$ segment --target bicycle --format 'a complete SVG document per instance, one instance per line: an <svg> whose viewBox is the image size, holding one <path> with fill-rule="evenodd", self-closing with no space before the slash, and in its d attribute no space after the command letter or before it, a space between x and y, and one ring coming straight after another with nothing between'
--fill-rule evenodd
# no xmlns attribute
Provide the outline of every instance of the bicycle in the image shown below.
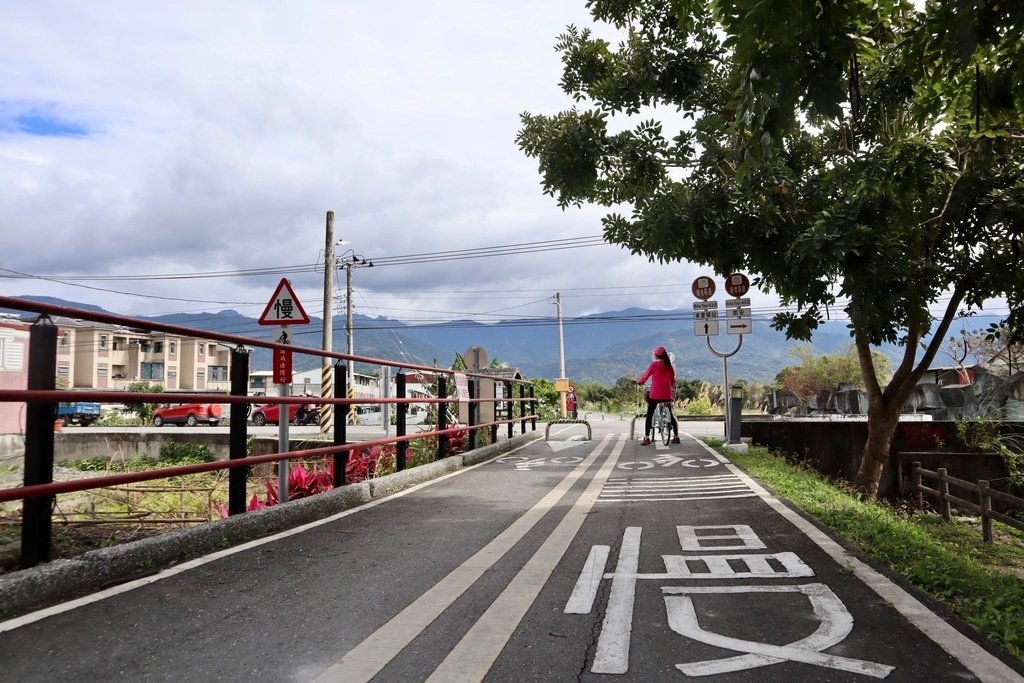
<svg viewBox="0 0 1024 683"><path fill-rule="evenodd" d="M667 446L672 438L672 424L670 403L666 402L660 402L656 407L652 417L652 427L656 435L660 433L662 443Z"/></svg>

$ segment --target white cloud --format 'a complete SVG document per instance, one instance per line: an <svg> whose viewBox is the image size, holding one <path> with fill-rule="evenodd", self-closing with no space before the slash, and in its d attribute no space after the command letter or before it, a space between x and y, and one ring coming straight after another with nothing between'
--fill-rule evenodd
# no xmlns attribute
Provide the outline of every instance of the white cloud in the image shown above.
<svg viewBox="0 0 1024 683"><path fill-rule="evenodd" d="M552 43L568 23L589 24L583 0L522 0L516 3L484 3L465 0L348 2L57 2L9 3L0 30L0 112L40 109L89 130L87 137L45 137L0 130L0 214L5 244L2 267L26 273L54 275L179 273L311 264L322 258L325 211L336 212L335 233L369 258L598 235L602 212L592 209L561 211L540 189L536 165L514 146L521 111L552 112L572 106L557 86L562 68ZM669 308L689 305L688 282L704 270L688 264L660 266L611 246L508 257L359 270L357 311L406 318L499 312L515 315L552 315L545 297L563 290L566 316L632 306ZM140 295L128 296L39 281L0 279L0 294L51 294L132 315L229 307L150 298L235 302L241 311L257 315L280 275L256 278L84 283ZM322 305L322 275L294 275L298 295L317 316ZM682 284L656 296L639 286L662 283ZM453 292L480 291L475 300Z"/></svg>

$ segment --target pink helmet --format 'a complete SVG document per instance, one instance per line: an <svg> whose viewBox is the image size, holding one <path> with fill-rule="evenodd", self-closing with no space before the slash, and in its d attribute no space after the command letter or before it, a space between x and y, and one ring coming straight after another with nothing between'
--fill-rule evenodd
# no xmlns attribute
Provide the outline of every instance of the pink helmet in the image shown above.
<svg viewBox="0 0 1024 683"><path fill-rule="evenodd" d="M653 350L653 354L657 356L661 356L666 355L666 349L662 346L658 346Z"/></svg>

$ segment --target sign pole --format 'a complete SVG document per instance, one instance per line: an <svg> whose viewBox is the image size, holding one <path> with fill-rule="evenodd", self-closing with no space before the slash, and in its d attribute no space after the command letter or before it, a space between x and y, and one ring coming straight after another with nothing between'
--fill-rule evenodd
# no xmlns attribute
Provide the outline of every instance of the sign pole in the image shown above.
<svg viewBox="0 0 1024 683"><path fill-rule="evenodd" d="M289 450L290 405L281 403L278 409L278 425L279 453L285 453ZM288 365L286 373L283 367L274 369L278 383L278 396L283 397L288 397L290 393L290 377L291 373L290 364L290 351L278 352L287 357L287 362L281 357L282 365ZM279 504L287 502L289 494L288 488L289 476L289 460L283 459L278 462L278 500ZM281 335L278 339L279 343L291 343L287 325L281 327Z"/></svg>

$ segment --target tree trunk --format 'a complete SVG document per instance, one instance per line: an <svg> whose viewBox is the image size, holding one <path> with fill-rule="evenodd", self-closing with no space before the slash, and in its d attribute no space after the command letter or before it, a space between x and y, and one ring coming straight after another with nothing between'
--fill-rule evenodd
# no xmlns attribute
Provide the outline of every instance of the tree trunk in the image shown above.
<svg viewBox="0 0 1024 683"><path fill-rule="evenodd" d="M856 487L871 497L877 496L881 474L884 466L888 462L893 435L899 422L899 416L902 410L902 403L890 404L883 395L869 396L869 404L867 430L867 439L862 453L860 465L855 481Z"/></svg>

